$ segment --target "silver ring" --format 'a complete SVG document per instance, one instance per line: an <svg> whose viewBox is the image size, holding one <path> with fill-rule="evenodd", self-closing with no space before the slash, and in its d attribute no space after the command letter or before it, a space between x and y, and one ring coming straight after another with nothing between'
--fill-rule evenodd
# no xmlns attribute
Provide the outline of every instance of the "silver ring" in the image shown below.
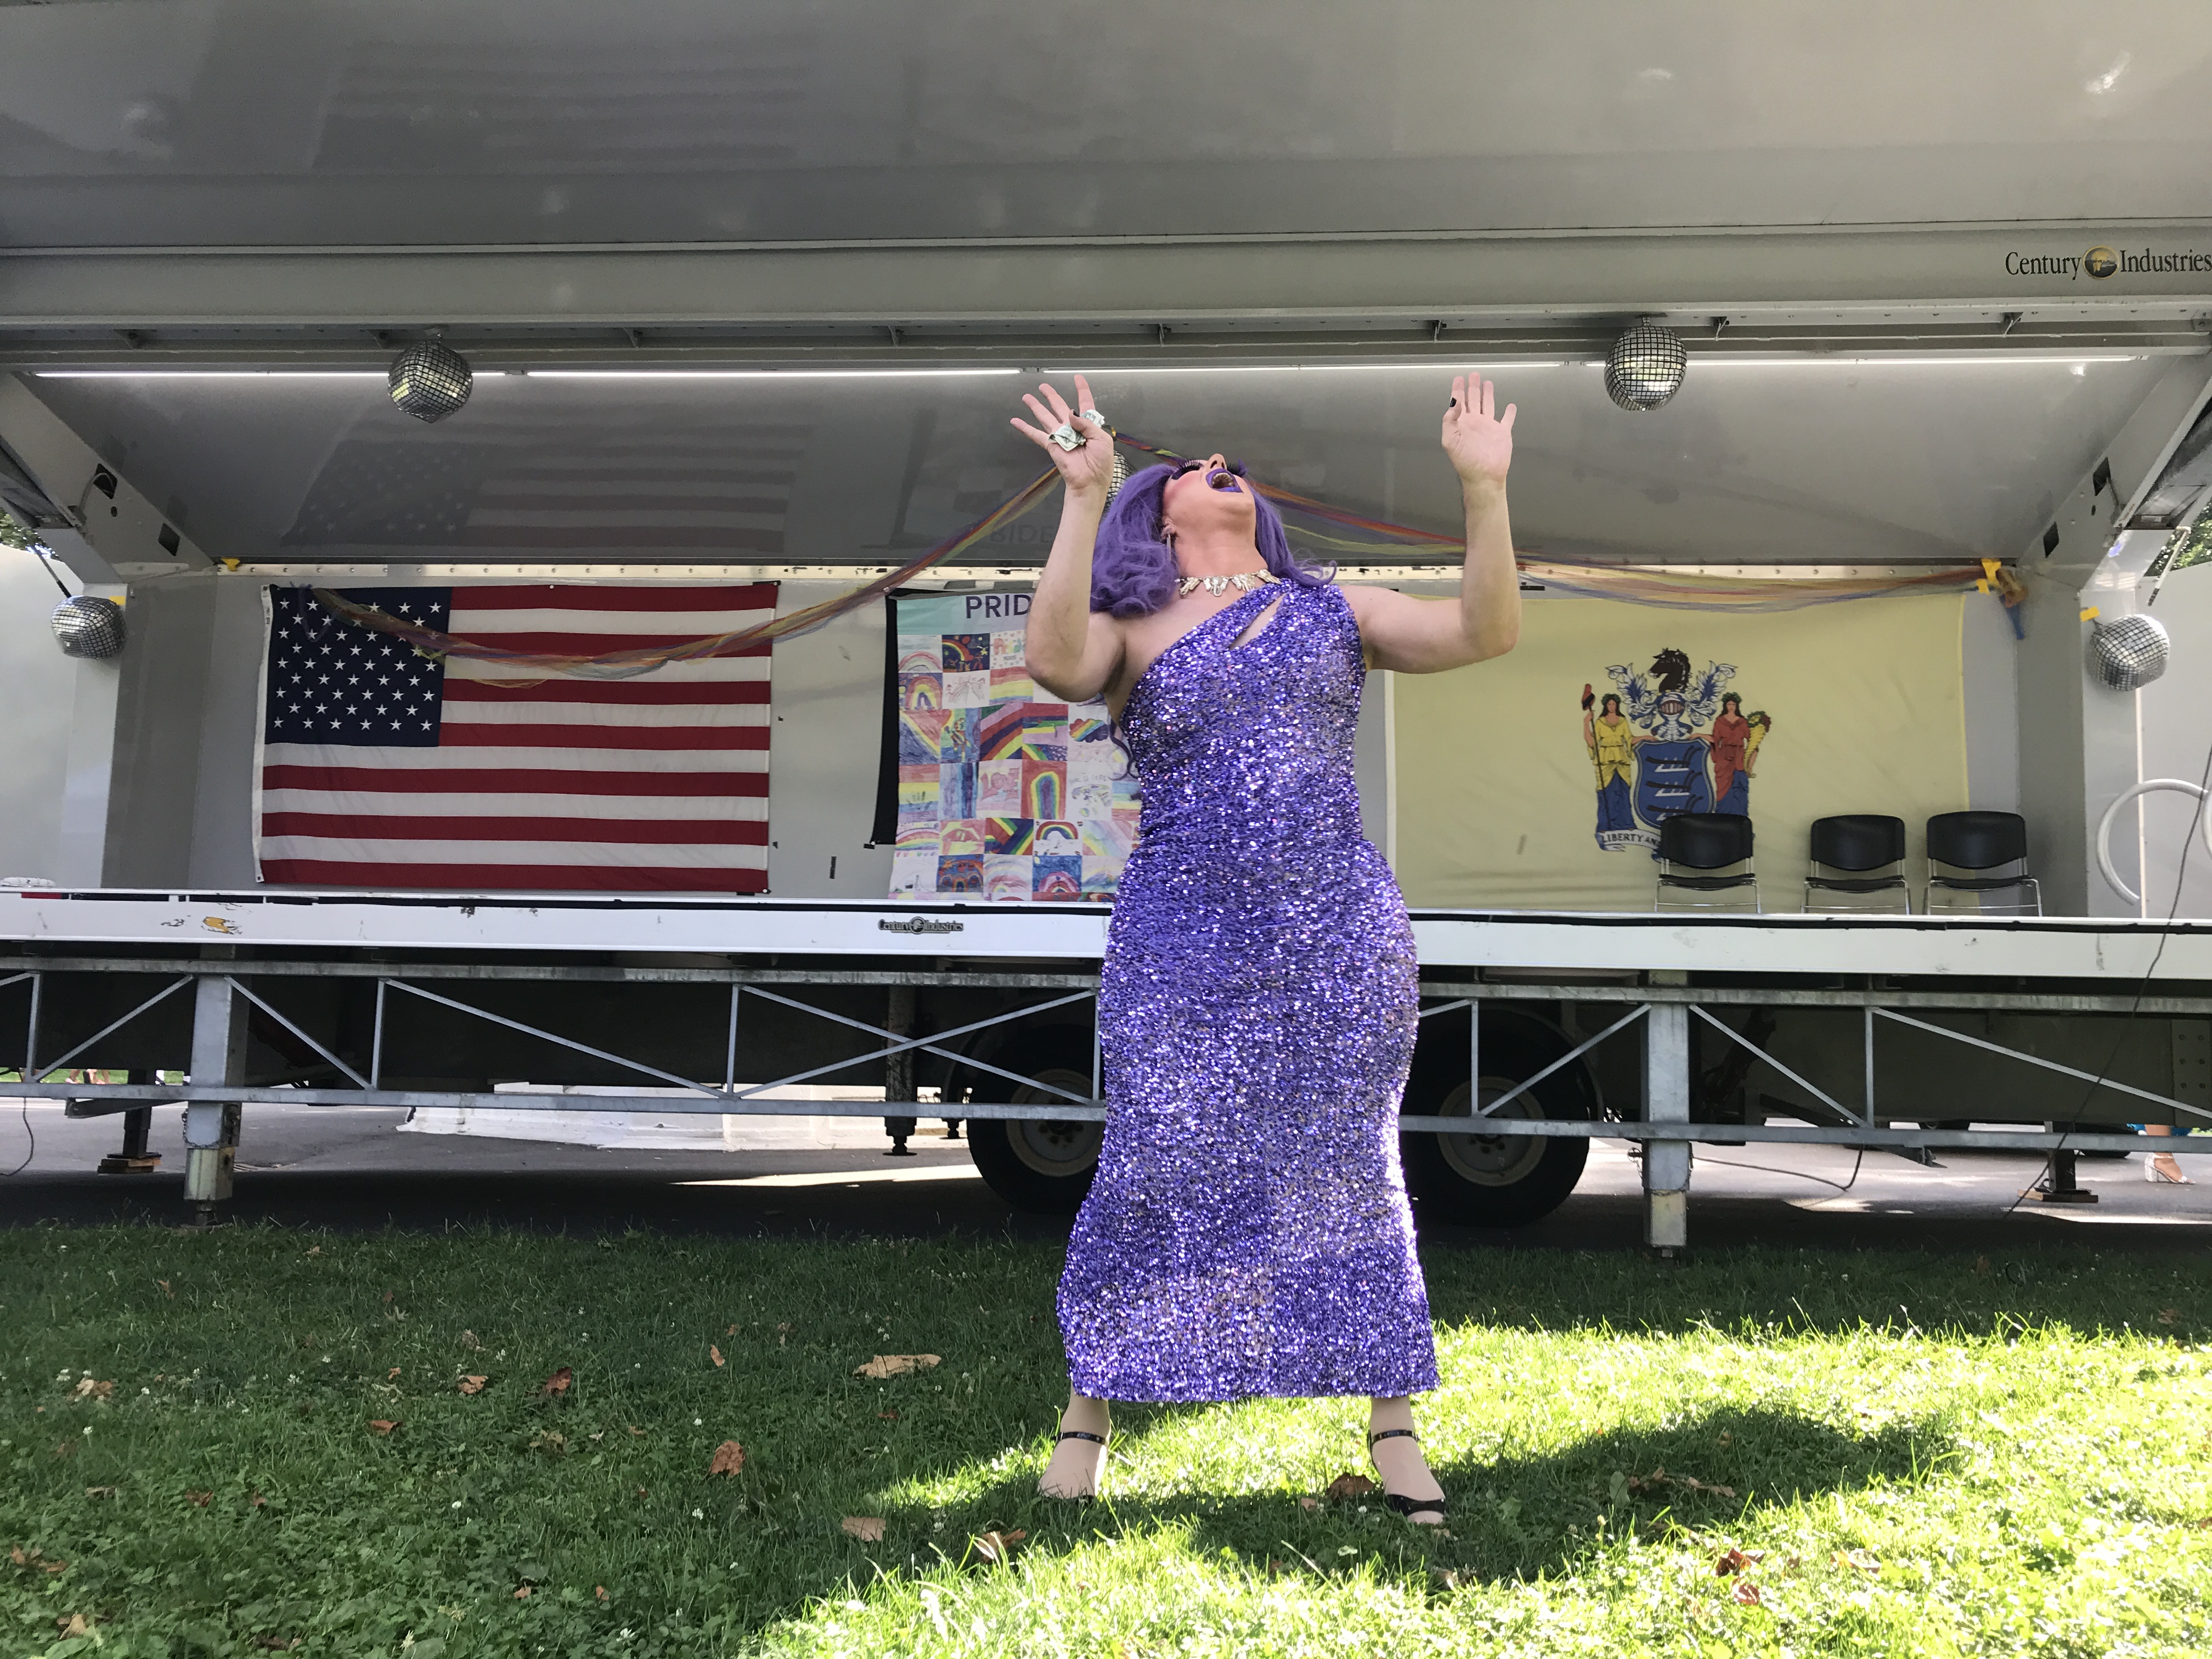
<svg viewBox="0 0 2212 1659"><path fill-rule="evenodd" d="M1083 435L1078 433L1071 424L1064 422L1047 435L1051 441L1060 446L1064 451L1072 452L1084 446L1087 441Z"/></svg>
<svg viewBox="0 0 2212 1659"><path fill-rule="evenodd" d="M1088 422L1103 428L1106 425L1106 419L1101 412L1094 408L1087 408L1079 411L1080 417Z"/></svg>

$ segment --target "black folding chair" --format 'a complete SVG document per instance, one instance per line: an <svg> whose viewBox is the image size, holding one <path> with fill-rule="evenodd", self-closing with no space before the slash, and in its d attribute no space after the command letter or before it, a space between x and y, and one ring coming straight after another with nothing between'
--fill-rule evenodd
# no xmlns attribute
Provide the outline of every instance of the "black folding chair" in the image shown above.
<svg viewBox="0 0 2212 1659"><path fill-rule="evenodd" d="M1807 878L1803 909L1808 913L1911 913L1905 873L1905 828L1903 819L1886 815L1853 814L1826 817L1815 820L1810 829L1810 871Z"/></svg>
<svg viewBox="0 0 2212 1659"><path fill-rule="evenodd" d="M1664 819L1659 828L1658 868L1655 909L1760 909L1753 858L1753 830L1752 819L1741 814L1682 813Z"/></svg>
<svg viewBox="0 0 2212 1659"><path fill-rule="evenodd" d="M1924 913L2005 913L2042 915L2039 883L2027 872L2027 827L2021 816L2006 812L1969 811L1934 815L1926 823L1927 878L1923 904ZM2010 891L2017 896L2008 902L1990 902L1990 896Z"/></svg>

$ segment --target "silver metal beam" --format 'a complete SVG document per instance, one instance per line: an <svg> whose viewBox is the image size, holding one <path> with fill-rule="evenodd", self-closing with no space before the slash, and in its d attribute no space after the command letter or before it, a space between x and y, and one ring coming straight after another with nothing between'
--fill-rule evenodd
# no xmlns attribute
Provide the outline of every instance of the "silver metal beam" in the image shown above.
<svg viewBox="0 0 2212 1659"><path fill-rule="evenodd" d="M239 961L233 959L25 956L0 958L0 973L131 973L165 975L379 979L401 975L410 980L653 984L888 986L908 985L951 989L1096 990L1096 972L939 972L928 970L770 969L534 964L364 962L355 960ZM1993 1012L2148 1014L2212 1018L2212 997L2004 992L1977 989L1952 990L1695 987L1633 984L1424 983L1420 995L1455 999L1511 1002L1693 1004L1711 1006L1953 1009Z"/></svg>
<svg viewBox="0 0 2212 1659"><path fill-rule="evenodd" d="M1692 1005L1691 1012L1703 1022L1785 1077L1843 1117L1864 1121L1866 1118L1844 1105L1702 1008ZM1870 1058L1867 1066L1870 1083L1872 1070Z"/></svg>
<svg viewBox="0 0 2212 1659"><path fill-rule="evenodd" d="M1879 1008L1872 1012L1880 1017L2008 1058L2178 1110L2212 1121L2212 1112L2161 1095L1988 1041Z"/></svg>
<svg viewBox="0 0 2212 1659"><path fill-rule="evenodd" d="M1401 323L1451 334L1455 329L1667 316L1705 327L1717 314L1746 326L1959 323L2007 340L2050 321L2091 321L2121 329L2150 319L2186 325L2212 302L2212 271L2126 272L2098 281L2079 269L2079 256L2097 242L2177 250L2212 241L2212 223L2179 221L2112 228L1990 224L1213 237L1006 239L901 242L278 248L16 249L0 253L0 312L17 331L485 327L634 329L843 325L890 332L953 325L1016 330L1099 324L1174 334L1194 326ZM2021 270L2022 252L2075 258L2075 269Z"/></svg>
<svg viewBox="0 0 2212 1659"><path fill-rule="evenodd" d="M1500 1109L1577 1060L1634 1021L1652 1012L1651 1005L1646 1004L1636 1007L1499 1096L1497 1099L1473 1112L1474 1119L1491 1117ZM1471 1048L1470 1061L1474 1091L1480 1092L1479 1049Z"/></svg>
<svg viewBox="0 0 2212 1659"><path fill-rule="evenodd" d="M556 1112L618 1111L751 1116L800 1115L881 1117L885 1108L881 1101L826 1101L797 1097L732 1099L718 1097L659 1097L497 1092L330 1090L178 1085L8 1085L6 1094L84 1102L88 1116L145 1105L213 1101L254 1104L401 1109L507 1109ZM1689 1143L1755 1141L1782 1144L2046 1151L2063 1146L2081 1151L2151 1152L2212 1155L2212 1136L2154 1136L2091 1131L2057 1133L2028 1129L1949 1130L1887 1127L1711 1124L1674 1121L1651 1122L1518 1119L1497 1132L1504 1135ZM1102 1122L1104 1103L943 1103L944 1115L963 1118ZM1464 1117L1407 1115L1398 1121L1401 1132L1465 1135L1471 1126Z"/></svg>

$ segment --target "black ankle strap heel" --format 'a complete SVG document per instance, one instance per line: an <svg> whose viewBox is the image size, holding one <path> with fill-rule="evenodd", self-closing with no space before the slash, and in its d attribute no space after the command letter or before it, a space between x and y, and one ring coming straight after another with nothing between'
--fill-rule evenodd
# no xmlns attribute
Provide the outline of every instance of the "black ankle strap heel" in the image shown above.
<svg viewBox="0 0 2212 1659"><path fill-rule="evenodd" d="M1414 1515L1432 1513L1440 1516L1449 1513L1449 1500L1441 1496L1434 1499L1416 1499L1384 1491L1382 1495L1383 1503L1395 1512L1409 1518ZM1396 1437L1408 1437L1419 1443L1419 1436L1412 1429L1392 1429L1370 1433L1370 1462L1373 1445L1383 1440Z"/></svg>

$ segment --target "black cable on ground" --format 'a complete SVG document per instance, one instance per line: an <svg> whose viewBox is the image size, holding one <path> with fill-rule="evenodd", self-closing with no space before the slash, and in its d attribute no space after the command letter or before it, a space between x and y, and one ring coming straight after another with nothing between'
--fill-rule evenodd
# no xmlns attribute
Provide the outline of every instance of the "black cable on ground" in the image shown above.
<svg viewBox="0 0 2212 1659"><path fill-rule="evenodd" d="M29 1098L27 1095L20 1099L23 1125L29 1145L29 1148L23 1161L15 1167L4 1172L4 1177L12 1178L20 1175L35 1158L35 1134L28 1115Z"/></svg>
<svg viewBox="0 0 2212 1659"><path fill-rule="evenodd" d="M1705 1158L1698 1160L1701 1164L1738 1169L1803 1179L1834 1188L1839 1192L1847 1192L1854 1187L1860 1173L1865 1154L1865 1148L1856 1148L1853 1170L1849 1178L1842 1183L1806 1171Z"/></svg>

